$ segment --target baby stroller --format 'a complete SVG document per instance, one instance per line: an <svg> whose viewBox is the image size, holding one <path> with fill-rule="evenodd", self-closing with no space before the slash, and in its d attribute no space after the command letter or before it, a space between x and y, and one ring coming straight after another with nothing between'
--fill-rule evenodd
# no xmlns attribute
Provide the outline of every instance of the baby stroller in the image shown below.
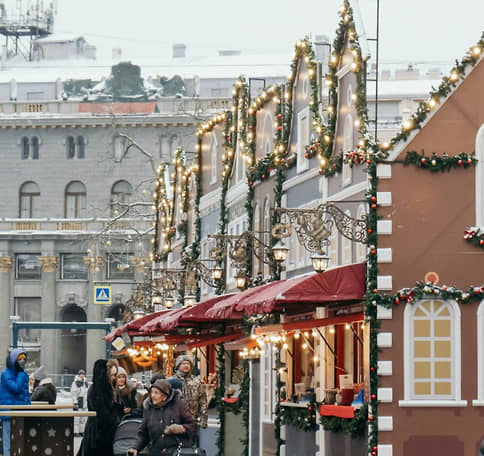
<svg viewBox="0 0 484 456"><path fill-rule="evenodd" d="M142 418L128 414L124 416L116 428L113 443L113 451L115 456L126 456L128 449L135 447L138 428L142 422ZM140 453L144 455L144 452Z"/></svg>

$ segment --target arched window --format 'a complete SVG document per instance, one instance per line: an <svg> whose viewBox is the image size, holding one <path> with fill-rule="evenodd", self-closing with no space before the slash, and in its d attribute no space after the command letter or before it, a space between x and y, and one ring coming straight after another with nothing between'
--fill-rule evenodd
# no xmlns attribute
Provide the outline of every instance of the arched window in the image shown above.
<svg viewBox="0 0 484 456"><path fill-rule="evenodd" d="M330 244L328 247L329 266L333 266L338 265L338 248L339 232L335 224L333 223L331 230L330 240Z"/></svg>
<svg viewBox="0 0 484 456"><path fill-rule="evenodd" d="M410 401L455 401L460 400L461 392L460 310L455 301L446 301L435 299L424 299L413 304L407 304L404 316L404 358L405 400Z"/></svg>
<svg viewBox="0 0 484 456"><path fill-rule="evenodd" d="M129 202L132 194L132 186L126 181L122 180L116 182L113 186L111 190L111 203L112 215L117 215L122 211L126 210L125 204Z"/></svg>
<svg viewBox="0 0 484 456"><path fill-rule="evenodd" d="M213 131L210 140L210 146L211 168L211 176L210 183L215 183L217 180L217 166L218 162L217 158L217 147L218 145L216 135Z"/></svg>
<svg viewBox="0 0 484 456"><path fill-rule="evenodd" d="M20 218L31 218L35 217L39 215L38 206L38 202L40 198L40 187L34 182L30 181L23 184L20 189L20 201L19 208L20 206L19 214Z"/></svg>
<svg viewBox="0 0 484 456"><path fill-rule="evenodd" d="M343 143L342 150L343 154L350 152L353 148L354 144L353 133L353 119L350 113L345 117L344 126ZM349 185L351 182L352 174L352 170L348 163L343 163L342 175L343 185Z"/></svg>
<svg viewBox="0 0 484 456"><path fill-rule="evenodd" d="M65 197L65 218L76 218L83 217L85 214L87 204L87 200L86 189L83 183L79 181L73 181L66 186Z"/></svg>
<svg viewBox="0 0 484 456"><path fill-rule="evenodd" d="M352 241L346 237L342 235L341 237L342 243L342 264L351 264L352 262ZM346 210L344 214L351 218L351 212L348 210Z"/></svg>
<svg viewBox="0 0 484 456"><path fill-rule="evenodd" d="M356 245L356 261L358 262L362 262L366 261L367 251L367 247L366 243L361 242L357 242ZM358 209L357 217L358 219L362 219L366 214L365 208L362 204Z"/></svg>
<svg viewBox="0 0 484 456"><path fill-rule="evenodd" d="M67 136L66 146L67 159L71 159L75 158L75 140L73 136L69 136L68 138Z"/></svg>
<svg viewBox="0 0 484 456"><path fill-rule="evenodd" d="M270 245L271 239L270 231L271 229L270 203L267 197L264 203L263 216L263 230L264 242L266 245ZM264 277L267 277L269 275L270 271L269 265L264 264Z"/></svg>

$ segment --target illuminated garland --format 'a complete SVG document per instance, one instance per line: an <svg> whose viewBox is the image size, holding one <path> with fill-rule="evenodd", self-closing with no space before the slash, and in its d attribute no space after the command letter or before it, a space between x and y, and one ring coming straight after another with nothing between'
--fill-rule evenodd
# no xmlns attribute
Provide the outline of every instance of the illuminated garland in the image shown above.
<svg viewBox="0 0 484 456"><path fill-rule="evenodd" d="M281 419L282 424L288 425L306 432L311 431L317 431L318 427L316 415L319 405L316 401L316 395L313 393L307 407L306 408L286 406L282 406Z"/></svg>
<svg viewBox="0 0 484 456"><path fill-rule="evenodd" d="M218 383L215 394L215 401L219 419L219 426L217 432L217 439L216 443L218 451L216 456L224 456L225 450L225 420L226 408L224 400L225 394L225 350L223 344L220 344L217 353L217 358L219 370L218 371Z"/></svg>
<svg viewBox="0 0 484 456"><path fill-rule="evenodd" d="M426 156L422 153L421 155L415 151L408 151L403 164L406 166L413 164L421 168L437 172L449 171L453 168L466 168L477 163L477 160L473 154L469 155L464 152L454 156L450 156L446 154L440 156L433 153L431 157Z"/></svg>
<svg viewBox="0 0 484 456"><path fill-rule="evenodd" d="M377 152L382 159L387 158L389 151L394 145L407 139L413 131L421 129L424 122L430 113L438 106L442 99L446 98L455 88L461 79L462 81L466 76L468 69L474 67L481 58L484 46L484 32L477 44L471 47L461 61L456 61L456 65L452 68L449 75L443 78L438 88L431 91L427 100L420 103L415 113L403 122L400 133L393 137L390 142L379 143Z"/></svg>

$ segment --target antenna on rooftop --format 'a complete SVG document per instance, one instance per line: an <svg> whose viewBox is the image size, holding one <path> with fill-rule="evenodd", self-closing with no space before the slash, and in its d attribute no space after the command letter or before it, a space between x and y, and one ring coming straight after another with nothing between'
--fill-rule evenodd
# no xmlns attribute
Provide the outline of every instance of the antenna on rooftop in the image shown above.
<svg viewBox="0 0 484 456"><path fill-rule="evenodd" d="M5 36L6 56L10 58L21 54L26 60L31 61L33 57L33 40L47 36L53 33L54 18L57 12L57 1L51 3L45 8L43 0L15 0L15 7L11 7L10 11L7 9L6 0L0 0L0 35Z"/></svg>

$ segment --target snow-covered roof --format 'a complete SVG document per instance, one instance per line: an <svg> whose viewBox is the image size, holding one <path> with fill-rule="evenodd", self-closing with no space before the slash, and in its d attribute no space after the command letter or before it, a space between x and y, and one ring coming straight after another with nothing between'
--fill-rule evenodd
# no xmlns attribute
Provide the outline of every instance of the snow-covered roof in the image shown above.
<svg viewBox="0 0 484 456"><path fill-rule="evenodd" d="M440 79L425 79L403 80L382 80L380 79L378 87L378 96L380 100L387 98L401 99L403 94L405 97L422 98L426 98L433 87L438 87L441 81ZM371 99L375 97L375 84L368 84L368 98Z"/></svg>
<svg viewBox="0 0 484 456"><path fill-rule="evenodd" d="M49 43L66 42L70 42L75 41L79 39L84 39L84 37L80 35L67 34L61 34L55 33L42 38L38 38L33 41L36 43Z"/></svg>
<svg viewBox="0 0 484 456"><path fill-rule="evenodd" d="M291 58L289 54L223 56L152 59L132 60L131 63L140 66L142 78L179 75L187 80L197 76L201 79L235 79L242 74L248 77L263 77L284 78L289 74ZM5 68L0 67L0 83L10 82L13 78L18 82L52 82L59 78L63 81L70 79L86 79L99 80L110 75L112 66L127 60L123 59L98 61L77 58L69 60L53 60L33 62L17 62L13 64L7 63Z"/></svg>

